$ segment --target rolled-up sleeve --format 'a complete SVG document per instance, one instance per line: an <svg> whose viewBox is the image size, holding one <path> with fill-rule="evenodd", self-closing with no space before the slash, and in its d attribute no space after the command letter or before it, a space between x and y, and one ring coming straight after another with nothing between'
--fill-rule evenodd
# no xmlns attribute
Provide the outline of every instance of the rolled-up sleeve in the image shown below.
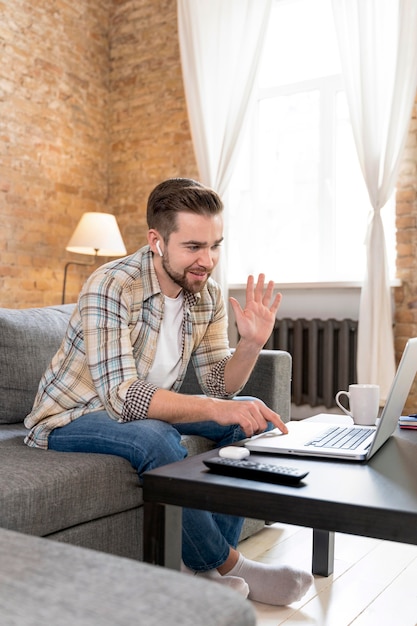
<svg viewBox="0 0 417 626"><path fill-rule="evenodd" d="M128 388L123 406L122 416L119 420L121 422L126 422L141 419L146 419L148 415L148 411L150 403L154 394L159 389L155 385L139 380L137 380Z"/></svg>

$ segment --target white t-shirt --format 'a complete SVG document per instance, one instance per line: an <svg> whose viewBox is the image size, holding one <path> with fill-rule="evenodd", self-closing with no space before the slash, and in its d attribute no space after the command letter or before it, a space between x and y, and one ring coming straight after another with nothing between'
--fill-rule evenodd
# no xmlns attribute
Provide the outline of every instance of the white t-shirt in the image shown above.
<svg viewBox="0 0 417 626"><path fill-rule="evenodd" d="M161 388L170 389L177 378L181 364L182 346L183 339L182 334L183 330L183 292L181 291L177 298L171 298L164 295L164 313L158 338L155 359L147 377L147 381Z"/></svg>

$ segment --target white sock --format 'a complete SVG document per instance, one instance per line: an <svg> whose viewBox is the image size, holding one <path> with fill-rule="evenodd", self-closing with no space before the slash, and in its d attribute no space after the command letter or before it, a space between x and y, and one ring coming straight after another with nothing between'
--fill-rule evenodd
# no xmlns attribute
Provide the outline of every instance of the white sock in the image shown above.
<svg viewBox="0 0 417 626"><path fill-rule="evenodd" d="M181 563L181 571L188 574L212 580L212 581L226 586L241 594L245 598L247 598L249 593L249 586L243 578L229 575L221 576L218 571L214 569L203 572L196 572L185 566L185 564Z"/></svg>
<svg viewBox="0 0 417 626"><path fill-rule="evenodd" d="M301 570L297 570L288 566L276 566L252 561L247 559L240 553L238 561L234 567L227 574L227 576L235 576L243 578L249 584L249 599L266 604L277 605L286 605L301 599L313 582L313 577L309 572Z"/></svg>

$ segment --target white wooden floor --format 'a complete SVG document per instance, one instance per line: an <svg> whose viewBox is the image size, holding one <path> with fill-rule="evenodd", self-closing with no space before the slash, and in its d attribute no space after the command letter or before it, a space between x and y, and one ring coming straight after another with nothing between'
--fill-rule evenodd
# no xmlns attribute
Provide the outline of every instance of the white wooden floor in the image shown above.
<svg viewBox="0 0 417 626"><path fill-rule="evenodd" d="M417 626L417 546L396 543L336 533L335 548L335 565L333 575L327 578L316 576L313 585L302 600L287 607L276 607L253 603L257 614L257 626L297 625L340 626ZM275 523L241 543L238 549L249 558L264 562L283 563L311 570L312 533L310 529Z"/></svg>

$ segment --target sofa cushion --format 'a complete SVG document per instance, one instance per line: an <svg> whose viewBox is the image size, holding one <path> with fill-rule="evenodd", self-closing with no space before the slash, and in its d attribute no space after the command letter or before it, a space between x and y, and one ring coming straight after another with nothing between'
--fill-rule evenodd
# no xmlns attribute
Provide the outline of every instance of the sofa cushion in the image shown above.
<svg viewBox="0 0 417 626"><path fill-rule="evenodd" d="M1 442L0 449L0 527L7 528L30 534L44 536L88 522L140 507L143 503L142 489L136 472L127 460L113 455L59 452L28 447L23 444L23 437L16 436Z"/></svg>
<svg viewBox="0 0 417 626"><path fill-rule="evenodd" d="M136 562L131 559L115 557L97 552L8 531L0 530L0 559L1 565L0 612L2 624L23 626L46 625L72 626L78 624L85 626L126 626L134 624L153 626L178 624L182 626L255 626L256 616L251 604L234 591L200 577L192 577L169 569Z"/></svg>
<svg viewBox="0 0 417 626"><path fill-rule="evenodd" d="M13 309L0 308L0 423L4 424L22 422L26 416L31 410L40 380L48 364L62 342L74 304L17 310Z"/></svg>

